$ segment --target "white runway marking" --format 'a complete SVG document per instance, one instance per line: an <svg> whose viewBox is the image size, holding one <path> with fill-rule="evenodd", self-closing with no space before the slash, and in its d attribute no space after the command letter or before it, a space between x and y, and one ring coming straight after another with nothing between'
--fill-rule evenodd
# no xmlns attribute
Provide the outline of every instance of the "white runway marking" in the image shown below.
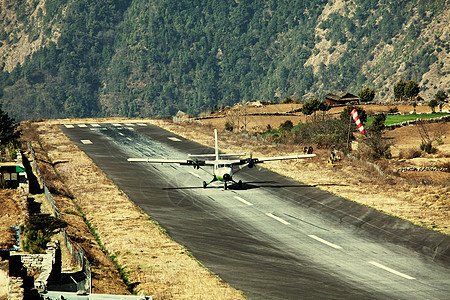
<svg viewBox="0 0 450 300"><path fill-rule="evenodd" d="M168 139L176 142L181 142L181 140L175 137L168 137Z"/></svg>
<svg viewBox="0 0 450 300"><path fill-rule="evenodd" d="M89 127L85 124L79 124L78 126L81 128L84 128Z"/></svg>
<svg viewBox="0 0 450 300"><path fill-rule="evenodd" d="M122 126L122 124L114 123L111 125L118 127Z"/></svg>
<svg viewBox="0 0 450 300"><path fill-rule="evenodd" d="M133 140L129 137L126 138L130 141L131 141Z"/></svg>
<svg viewBox="0 0 450 300"><path fill-rule="evenodd" d="M100 127L100 125L98 124L89 124L93 127Z"/></svg>
<svg viewBox="0 0 450 300"><path fill-rule="evenodd" d="M141 123L136 124L139 126L147 126L147 124Z"/></svg>
<svg viewBox="0 0 450 300"><path fill-rule="evenodd" d="M417 279L415 278L410 276L395 270L383 265L373 261L369 261L369 263L377 267L392 273L394 274L410 280Z"/></svg>
<svg viewBox="0 0 450 300"><path fill-rule="evenodd" d="M201 176L191 171L189 171L189 173L198 178L203 178Z"/></svg>
<svg viewBox="0 0 450 300"><path fill-rule="evenodd" d="M135 125L131 123L126 123L123 125L134 127Z"/></svg>
<svg viewBox="0 0 450 300"><path fill-rule="evenodd" d="M65 125L66 128L74 128L74 125L73 125L67 124L69 125Z"/></svg>
<svg viewBox="0 0 450 300"><path fill-rule="evenodd" d="M274 215L270 213L266 213L266 216L270 217L282 223L283 224L288 225L291 224L281 218Z"/></svg>
<svg viewBox="0 0 450 300"><path fill-rule="evenodd" d="M119 135L124 136L124 134L120 132L119 131Z"/></svg>
<svg viewBox="0 0 450 300"><path fill-rule="evenodd" d="M307 235L310 237L324 244L334 248L337 249L342 249L342 247L327 241L314 235Z"/></svg>
<svg viewBox="0 0 450 300"><path fill-rule="evenodd" d="M80 139L81 143L86 144L93 144L91 140L81 140Z"/></svg>
<svg viewBox="0 0 450 300"><path fill-rule="evenodd" d="M252 206L253 204L238 196L234 196L235 199L249 206Z"/></svg>

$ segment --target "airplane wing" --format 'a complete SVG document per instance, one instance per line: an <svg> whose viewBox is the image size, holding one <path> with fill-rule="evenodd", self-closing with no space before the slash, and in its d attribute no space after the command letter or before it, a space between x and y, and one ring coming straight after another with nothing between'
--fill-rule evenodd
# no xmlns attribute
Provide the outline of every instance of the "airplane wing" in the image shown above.
<svg viewBox="0 0 450 300"><path fill-rule="evenodd" d="M283 156L275 157L257 158L257 162L272 161L283 160L298 159L311 158L316 156L316 154L304 154L302 155Z"/></svg>
<svg viewBox="0 0 450 300"><path fill-rule="evenodd" d="M240 165L248 164L249 166L250 167L258 163L262 163L266 161L274 161L283 160L300 159L311 158L316 156L316 154L305 154L301 155L281 156L275 157L255 158L249 158L233 161L233 164Z"/></svg>
<svg viewBox="0 0 450 300"><path fill-rule="evenodd" d="M127 160L130 162L142 162L155 163L159 163L163 164L168 163L184 165L197 166L214 165L214 161L197 160L169 159L161 159L141 158L128 158Z"/></svg>

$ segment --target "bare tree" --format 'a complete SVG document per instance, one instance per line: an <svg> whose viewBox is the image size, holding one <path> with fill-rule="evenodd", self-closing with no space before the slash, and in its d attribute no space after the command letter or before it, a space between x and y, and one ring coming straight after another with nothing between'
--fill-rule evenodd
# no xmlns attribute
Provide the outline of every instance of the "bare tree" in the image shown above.
<svg viewBox="0 0 450 300"><path fill-rule="evenodd" d="M438 126L433 129L435 130L431 130L431 126L427 122L423 120L419 120L417 124L418 131L421 137L421 142L420 149L424 151L429 154L434 153L438 150L436 148L432 146L432 143L441 139L444 134L444 132L442 126Z"/></svg>

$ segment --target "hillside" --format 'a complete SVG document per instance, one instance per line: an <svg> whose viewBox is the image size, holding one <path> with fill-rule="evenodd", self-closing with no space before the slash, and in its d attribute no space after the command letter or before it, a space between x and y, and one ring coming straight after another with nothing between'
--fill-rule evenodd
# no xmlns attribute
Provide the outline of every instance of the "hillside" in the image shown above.
<svg viewBox="0 0 450 300"><path fill-rule="evenodd" d="M2 0L0 5L0 66L0 98L4 109L18 120L41 118L124 116L164 116L174 114L180 109L193 115L219 105L223 106L254 99L279 101L290 95L305 100L315 97L321 97L331 90L337 89L357 94L365 85L375 89L377 102L392 101L393 85L400 79L418 81L421 88L420 96L428 102L438 90L447 90L450 82L450 2L443 0L409 1L364 0L302 1L216 1L187 1L101 0L93 2L85 0L23 0L17 5L11 0Z"/></svg>

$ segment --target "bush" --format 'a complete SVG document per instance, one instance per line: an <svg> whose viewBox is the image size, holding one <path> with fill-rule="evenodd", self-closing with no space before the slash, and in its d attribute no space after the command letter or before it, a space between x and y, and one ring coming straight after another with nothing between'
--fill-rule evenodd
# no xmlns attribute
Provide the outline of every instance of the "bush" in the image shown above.
<svg viewBox="0 0 450 300"><path fill-rule="evenodd" d="M393 107L394 108L390 108L388 111L388 114L395 114L399 112L398 107Z"/></svg>
<svg viewBox="0 0 450 300"><path fill-rule="evenodd" d="M47 243L50 242L51 238L54 234L58 233L61 228L67 227L67 223L48 214L37 214L30 217L28 221L20 228L23 235L24 239L22 243L23 247L23 250L32 253L42 253L45 248Z"/></svg>
<svg viewBox="0 0 450 300"><path fill-rule="evenodd" d="M280 124L279 129L280 131L284 131L289 132L292 130L293 126L293 124L291 120L286 120L284 123Z"/></svg>
<svg viewBox="0 0 450 300"><path fill-rule="evenodd" d="M420 149L427 153L427 154L431 154L436 153L437 149L433 147L431 142L424 142L420 145Z"/></svg>
<svg viewBox="0 0 450 300"><path fill-rule="evenodd" d="M232 125L228 122L226 122L225 125L225 130L227 131L231 131L229 132L233 131L234 128L233 125Z"/></svg>

